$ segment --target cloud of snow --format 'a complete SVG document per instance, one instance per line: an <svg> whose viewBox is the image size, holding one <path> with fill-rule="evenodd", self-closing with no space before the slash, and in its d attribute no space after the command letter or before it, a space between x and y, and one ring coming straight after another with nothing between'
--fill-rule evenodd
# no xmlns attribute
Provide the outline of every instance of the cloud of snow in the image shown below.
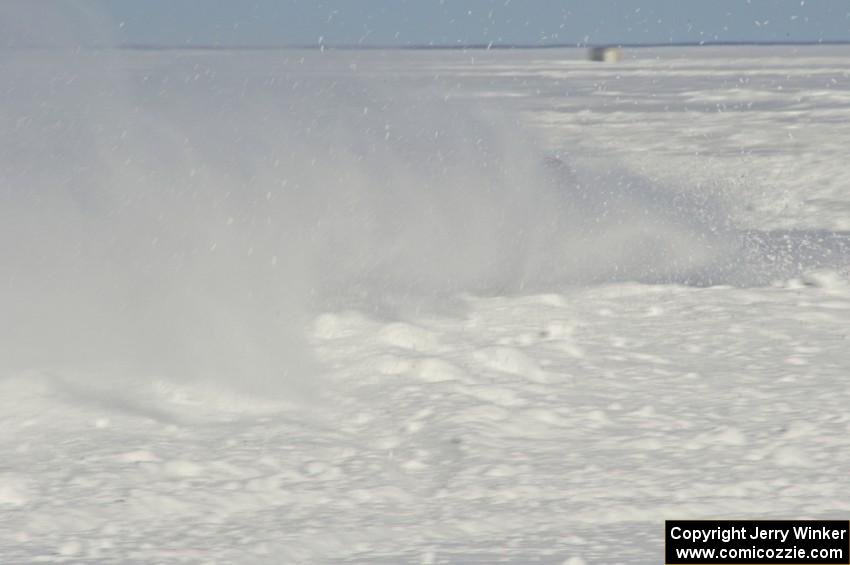
<svg viewBox="0 0 850 565"><path fill-rule="evenodd" d="M5 93L0 122L7 133L0 142L0 262L3 266L0 338L0 371L53 370L222 382L253 390L290 392L309 388L316 370L304 329L317 312L348 307L379 311L439 303L462 292L513 292L612 280L679 281L705 279L729 246L722 210L710 202L667 191L622 172L576 172L542 152L513 117L436 94L429 87L411 88L343 73L353 55L282 52L272 54L167 52L124 53L108 50L0 51L0 88Z"/></svg>
<svg viewBox="0 0 850 565"><path fill-rule="evenodd" d="M693 202L613 172L582 179L551 162L511 120L461 103L378 88L364 81L312 78L279 70L241 67L251 59L220 57L214 69L187 56L139 54L121 64L124 77L104 70L116 65L114 52L49 53L8 62L2 79L11 93L2 111L4 127L12 134L3 138L2 231L4 362L20 369L46 363L170 376L254 380L262 386L309 371L311 360L303 329L315 312L342 307L377 309L409 300L432 302L462 292L510 292L563 284L626 279L661 280L682 277L703 267L715 241Z"/></svg>

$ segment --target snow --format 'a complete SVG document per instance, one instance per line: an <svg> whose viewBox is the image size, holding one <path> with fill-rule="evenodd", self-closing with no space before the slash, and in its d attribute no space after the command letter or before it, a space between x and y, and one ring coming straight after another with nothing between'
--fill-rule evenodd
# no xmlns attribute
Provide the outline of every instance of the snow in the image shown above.
<svg viewBox="0 0 850 565"><path fill-rule="evenodd" d="M850 277L850 174L845 155L850 139L849 47L634 49L619 64L590 64L580 50L376 52L1 52L0 83L8 95L0 119L11 135L3 139L0 365L0 562L57 562L150 563L658 563L664 518L848 518Z"/></svg>

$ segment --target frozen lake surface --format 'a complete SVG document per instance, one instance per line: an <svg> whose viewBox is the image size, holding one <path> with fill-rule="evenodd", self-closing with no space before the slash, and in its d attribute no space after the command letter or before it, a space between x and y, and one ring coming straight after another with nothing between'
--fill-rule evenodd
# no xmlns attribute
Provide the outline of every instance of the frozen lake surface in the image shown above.
<svg viewBox="0 0 850 565"><path fill-rule="evenodd" d="M850 502L850 243L850 47L706 47L627 50L620 64L587 63L583 50L347 52L281 51L1 51L3 170L0 177L0 310L0 560L4 563L660 563L665 518L846 518Z"/></svg>

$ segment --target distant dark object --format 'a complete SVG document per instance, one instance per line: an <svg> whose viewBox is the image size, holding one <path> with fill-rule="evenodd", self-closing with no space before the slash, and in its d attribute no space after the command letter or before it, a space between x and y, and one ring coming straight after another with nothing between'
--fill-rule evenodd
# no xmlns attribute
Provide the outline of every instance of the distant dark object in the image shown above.
<svg viewBox="0 0 850 565"><path fill-rule="evenodd" d="M619 62L622 58L622 51L620 47L612 46L600 46L596 47L589 48L588 56L589 60L594 61L612 63Z"/></svg>

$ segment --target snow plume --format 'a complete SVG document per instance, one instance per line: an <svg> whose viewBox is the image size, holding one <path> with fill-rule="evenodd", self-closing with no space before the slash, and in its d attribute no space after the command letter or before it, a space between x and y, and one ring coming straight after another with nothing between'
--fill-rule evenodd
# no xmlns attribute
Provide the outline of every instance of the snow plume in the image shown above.
<svg viewBox="0 0 850 565"><path fill-rule="evenodd" d="M4 0L0 5L0 48L57 48L74 49L82 47L104 47L116 44L116 31L120 28L120 24L114 22L93 2L82 0L70 0L42 2L33 2L29 0Z"/></svg>
<svg viewBox="0 0 850 565"><path fill-rule="evenodd" d="M77 51L4 52L1 88L4 92L0 190L0 261L3 266L1 357L4 371L55 368L97 373L212 380L264 391L307 389L314 369L304 328L318 311L350 307L386 311L388 305L434 304L463 292L508 292L611 280L684 281L705 277L730 244L721 209L709 201L675 194L625 174L571 171L569 165L546 156L510 117L438 95L431 89L346 75L349 54Z"/></svg>

